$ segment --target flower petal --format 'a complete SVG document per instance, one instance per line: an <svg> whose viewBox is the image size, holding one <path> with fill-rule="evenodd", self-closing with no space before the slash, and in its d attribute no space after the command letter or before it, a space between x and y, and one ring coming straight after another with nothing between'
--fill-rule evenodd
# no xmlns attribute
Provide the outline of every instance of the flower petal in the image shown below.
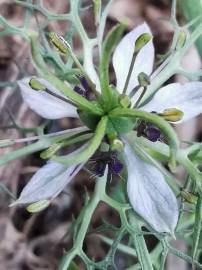
<svg viewBox="0 0 202 270"><path fill-rule="evenodd" d="M40 91L34 90L28 85L31 78L26 78L19 81L18 82L21 92L23 99L31 109L41 116L48 119L57 119L65 117L78 117L77 112L75 107L43 91ZM40 78L37 78L37 80L47 87L47 88L53 92L58 94L64 97L55 87L45 80Z"/></svg>
<svg viewBox="0 0 202 270"><path fill-rule="evenodd" d="M37 171L22 191L17 201L11 205L32 203L47 199L51 199L57 196L65 187L79 171L82 168L83 164L70 166L69 168L59 163L53 162L49 162Z"/></svg>
<svg viewBox="0 0 202 270"><path fill-rule="evenodd" d="M166 182L162 173L155 167L145 162L138 157L134 152L127 142L125 142L125 156L128 172L128 176L127 191L129 199L134 210L152 227L158 232L166 232L173 233L177 223L178 217L178 207L176 198L174 194Z"/></svg>
<svg viewBox="0 0 202 270"><path fill-rule="evenodd" d="M143 33L151 33L150 29L146 23L144 23L137 27L127 34L123 38L118 45L114 53L113 58L113 64L117 80L117 90L121 93L124 87L126 79L129 69L134 51L136 39ZM152 71L154 59L154 48L152 40L143 47L137 55L132 74L128 85L127 94L129 94L131 90L137 86L138 82L137 77L140 72L143 72L149 75Z"/></svg>
<svg viewBox="0 0 202 270"><path fill-rule="evenodd" d="M169 108L175 108L182 111L184 115L181 121L176 123L180 123L190 119L202 113L202 82L191 82L183 84L176 83L170 84L160 89L154 96L150 102L141 108L141 109L149 112L154 111L161 112Z"/></svg>

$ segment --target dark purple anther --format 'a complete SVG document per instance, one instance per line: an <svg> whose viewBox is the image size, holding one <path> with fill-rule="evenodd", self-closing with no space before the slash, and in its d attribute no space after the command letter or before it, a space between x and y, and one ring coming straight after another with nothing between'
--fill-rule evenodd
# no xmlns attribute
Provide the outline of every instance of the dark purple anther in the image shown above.
<svg viewBox="0 0 202 270"><path fill-rule="evenodd" d="M100 177L103 176L105 171L106 165L104 162L100 161L99 161L96 163L95 170L96 175Z"/></svg>
<svg viewBox="0 0 202 270"><path fill-rule="evenodd" d="M109 169L111 173L115 175L119 174L122 170L123 168L123 164L117 159L112 159L109 163Z"/></svg>
<svg viewBox="0 0 202 270"><path fill-rule="evenodd" d="M150 141L155 142L159 140L161 136L161 131L157 128L154 127L154 126L150 126L147 128L146 135L147 133L147 137Z"/></svg>
<svg viewBox="0 0 202 270"><path fill-rule="evenodd" d="M86 79L84 76L79 76L79 80L80 80L82 86L86 92L90 91L90 88Z"/></svg>
<svg viewBox="0 0 202 270"><path fill-rule="evenodd" d="M86 97L86 92L79 86L75 86L74 89L75 92L84 97Z"/></svg>

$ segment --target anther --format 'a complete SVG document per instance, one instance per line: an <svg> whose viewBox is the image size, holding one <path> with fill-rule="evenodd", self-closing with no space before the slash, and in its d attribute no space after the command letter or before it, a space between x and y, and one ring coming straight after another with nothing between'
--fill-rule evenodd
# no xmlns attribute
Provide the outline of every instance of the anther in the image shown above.
<svg viewBox="0 0 202 270"><path fill-rule="evenodd" d="M169 109L165 109L162 113L158 113L159 116L163 117L166 121L175 122L180 121L183 117L184 113L182 111L175 108L167 108Z"/></svg>

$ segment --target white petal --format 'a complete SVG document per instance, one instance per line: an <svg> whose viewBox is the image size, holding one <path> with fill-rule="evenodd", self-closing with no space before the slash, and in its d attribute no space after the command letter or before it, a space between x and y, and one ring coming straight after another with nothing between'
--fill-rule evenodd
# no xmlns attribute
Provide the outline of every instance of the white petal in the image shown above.
<svg viewBox="0 0 202 270"><path fill-rule="evenodd" d="M144 23L134 29L126 35L123 38L118 45L114 53L113 58L113 64L117 80L117 90L121 93L124 87L126 79L128 73L132 58L135 46L135 41L141 34L146 33L151 33L150 29L146 23ZM154 48L152 40L147 44L145 45L137 55L133 70L130 81L128 86L127 93L129 94L134 87L138 85L137 75L141 72L143 72L149 75L152 71L154 59Z"/></svg>
<svg viewBox="0 0 202 270"><path fill-rule="evenodd" d="M168 108L175 108L183 111L184 115L181 121L176 123L180 123L190 119L202 113L202 82L191 82L183 84L176 83L170 84L160 89L154 96L150 102L141 108L143 110L150 111L148 112L154 111L161 112Z"/></svg>
<svg viewBox="0 0 202 270"><path fill-rule="evenodd" d="M166 182L163 175L158 169L151 165L145 162L138 157L126 142L125 145L125 153L126 163L128 171L128 176L127 191L129 199L134 210L152 227L159 232L166 232L173 233L177 223L178 217L178 207L176 198L174 194Z"/></svg>
<svg viewBox="0 0 202 270"><path fill-rule="evenodd" d="M18 82L21 92L23 99L31 109L44 118L49 119L57 119L65 117L78 117L77 112L75 107L55 97L54 97L47 93L43 91L37 91L32 89L29 85L30 78L26 78L19 81ZM55 87L45 80L40 78L37 78L40 82L53 92L58 94L64 97Z"/></svg>
<svg viewBox="0 0 202 270"><path fill-rule="evenodd" d="M33 203L39 201L47 199L51 199L57 196L65 187L79 171L83 165L73 165L68 168L62 164L51 161L37 171L22 191L18 200L11 205L22 204Z"/></svg>

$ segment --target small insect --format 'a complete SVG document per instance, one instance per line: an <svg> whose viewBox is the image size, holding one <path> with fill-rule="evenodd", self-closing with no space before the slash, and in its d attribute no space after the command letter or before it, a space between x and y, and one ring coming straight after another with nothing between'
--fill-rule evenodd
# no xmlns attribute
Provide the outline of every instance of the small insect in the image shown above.
<svg viewBox="0 0 202 270"><path fill-rule="evenodd" d="M57 33L53 32L50 32L49 35L49 37L51 41L54 45L61 53L66 54L67 54L69 49L69 45L65 39L61 36L60 37Z"/></svg>

